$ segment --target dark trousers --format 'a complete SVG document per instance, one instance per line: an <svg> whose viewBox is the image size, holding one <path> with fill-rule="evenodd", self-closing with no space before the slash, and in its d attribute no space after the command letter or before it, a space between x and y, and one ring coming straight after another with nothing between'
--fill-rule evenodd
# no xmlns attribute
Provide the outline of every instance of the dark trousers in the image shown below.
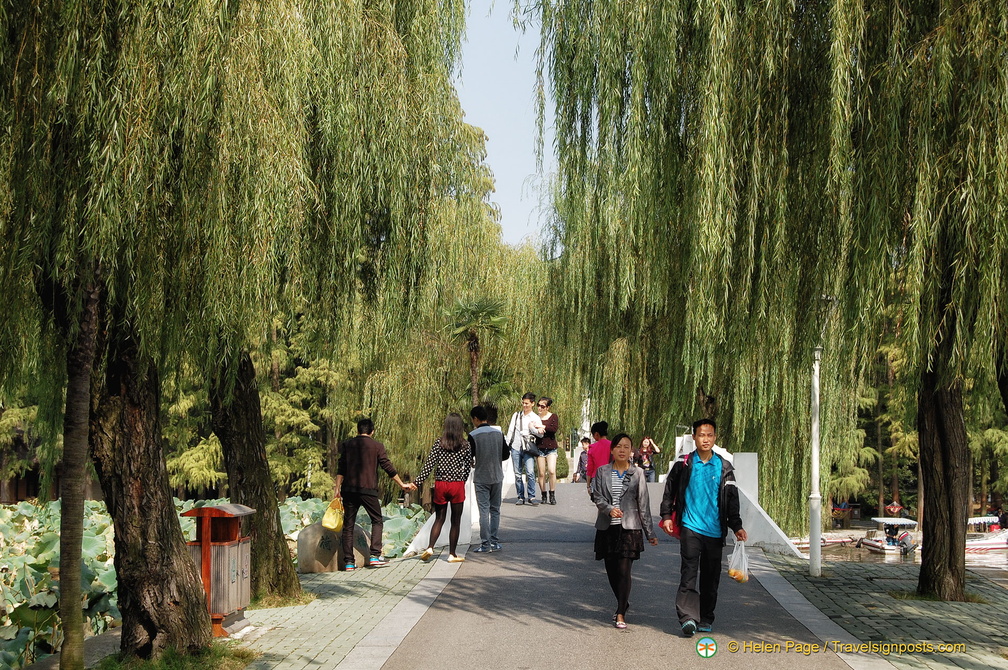
<svg viewBox="0 0 1008 670"><path fill-rule="evenodd" d="M681 579L677 595L676 604L677 615L681 624L689 620L702 624L713 624L722 564L723 541L719 538L712 538L698 534L683 526L680 539L681 551Z"/></svg>
<svg viewBox="0 0 1008 670"><path fill-rule="evenodd" d="M354 555L353 551L354 541L355 524L358 511L363 506L370 518L372 527L371 534L370 555L380 557L382 549L383 518L378 496L349 492L342 493L344 508L344 522L342 534L342 543L345 562L350 563L354 561Z"/></svg>

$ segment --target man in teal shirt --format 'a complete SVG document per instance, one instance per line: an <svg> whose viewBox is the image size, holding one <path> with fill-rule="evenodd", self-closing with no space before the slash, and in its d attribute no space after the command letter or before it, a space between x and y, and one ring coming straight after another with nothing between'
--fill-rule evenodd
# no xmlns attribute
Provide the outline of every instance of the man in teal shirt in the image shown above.
<svg viewBox="0 0 1008 670"><path fill-rule="evenodd" d="M669 535L673 533L672 514L677 513L680 527L681 578L676 601L677 614L684 634L688 637L697 632L711 632L721 571L722 553L728 528L732 529L737 540L744 542L747 538L739 512L739 499L732 465L713 451L716 438L716 423L710 418L696 421L692 426L696 451L675 463L667 480L661 505L662 527Z"/></svg>

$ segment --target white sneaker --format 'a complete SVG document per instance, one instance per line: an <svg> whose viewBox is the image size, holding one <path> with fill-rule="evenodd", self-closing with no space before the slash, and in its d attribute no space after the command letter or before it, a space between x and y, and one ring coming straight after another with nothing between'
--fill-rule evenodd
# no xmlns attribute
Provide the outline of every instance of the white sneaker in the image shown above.
<svg viewBox="0 0 1008 670"><path fill-rule="evenodd" d="M433 556L433 550L430 548L425 548L420 557L425 562L430 560Z"/></svg>
<svg viewBox="0 0 1008 670"><path fill-rule="evenodd" d="M464 557L457 556L453 554L449 554L447 561L450 563L458 563L466 561Z"/></svg>

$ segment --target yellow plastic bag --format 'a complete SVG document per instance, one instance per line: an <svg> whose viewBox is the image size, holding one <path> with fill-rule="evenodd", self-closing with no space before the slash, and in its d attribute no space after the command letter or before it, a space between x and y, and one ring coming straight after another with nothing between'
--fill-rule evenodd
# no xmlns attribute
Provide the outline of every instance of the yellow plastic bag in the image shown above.
<svg viewBox="0 0 1008 670"><path fill-rule="evenodd" d="M341 498L334 498L325 511L322 521L322 526L335 532L341 532L343 527L344 515L344 508Z"/></svg>

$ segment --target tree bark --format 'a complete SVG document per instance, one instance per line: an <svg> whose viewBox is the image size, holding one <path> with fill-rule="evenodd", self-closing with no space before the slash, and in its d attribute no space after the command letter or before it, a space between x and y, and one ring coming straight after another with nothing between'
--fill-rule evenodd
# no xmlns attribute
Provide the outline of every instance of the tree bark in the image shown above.
<svg viewBox="0 0 1008 670"><path fill-rule="evenodd" d="M233 374L226 367L218 372L211 381L210 398L212 427L221 444L232 502L257 509L249 522L252 543L251 566L251 587L253 599L269 594L290 598L301 593L301 588L282 529L275 486L269 473L259 393L254 366L248 352L240 355Z"/></svg>
<svg viewBox="0 0 1008 670"><path fill-rule="evenodd" d="M60 616L63 635L59 663L61 670L78 670L83 668L84 623L81 596L81 570L85 481L90 478L88 470L88 453L91 377L95 357L99 293L97 285L92 281L83 291L84 296L77 332L67 352L67 384L63 434L60 531Z"/></svg>
<svg viewBox="0 0 1008 670"><path fill-rule="evenodd" d="M709 395L703 387L698 387L697 392L697 405L702 417L716 419L719 409L716 397Z"/></svg>
<svg viewBox="0 0 1008 670"><path fill-rule="evenodd" d="M918 398L918 422L921 478L928 497L923 500L925 524L922 540L922 560L917 591L921 595L935 596L943 600L961 601L965 599L965 541L969 479L969 463L961 384L957 381L949 383L943 382L935 370L923 373Z"/></svg>
<svg viewBox="0 0 1008 670"><path fill-rule="evenodd" d="M0 448L0 504L6 504L15 502L14 498L13 489L11 480L12 478L5 474L6 470L8 457L7 452ZM0 407L0 416L1 418L4 410Z"/></svg>
<svg viewBox="0 0 1008 670"><path fill-rule="evenodd" d="M129 327L120 325L110 334L104 377L95 381L92 393L91 444L97 472L115 528L115 566L119 587L119 608L123 616L121 649L125 654L148 658L158 657L168 646L189 654L207 646L211 633L206 599L194 562L187 549L170 492L162 446L159 379L152 361L141 353Z"/></svg>
<svg viewBox="0 0 1008 670"><path fill-rule="evenodd" d="M1008 413L1008 354L1004 355L999 355L997 359L996 372L998 387L1006 413Z"/></svg>
<svg viewBox="0 0 1008 670"><path fill-rule="evenodd" d="M878 470L878 516L884 516L885 512L885 503L884 462L884 452L882 436L882 418L881 403L877 405L876 418L876 442L878 453L877 472Z"/></svg>
<svg viewBox="0 0 1008 670"><path fill-rule="evenodd" d="M470 371L471 381L471 398L473 407L479 405L478 370L478 362L480 349L478 339L474 338L469 342Z"/></svg>
<svg viewBox="0 0 1008 670"><path fill-rule="evenodd" d="M900 502L899 479L899 457L894 453L892 458L893 460L890 486L891 490L891 502Z"/></svg>

